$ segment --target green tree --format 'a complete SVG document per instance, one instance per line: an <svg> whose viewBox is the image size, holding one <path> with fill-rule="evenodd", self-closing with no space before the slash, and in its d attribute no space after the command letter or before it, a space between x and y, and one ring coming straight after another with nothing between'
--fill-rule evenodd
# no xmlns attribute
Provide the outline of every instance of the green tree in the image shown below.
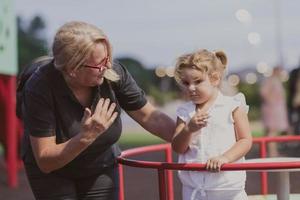
<svg viewBox="0 0 300 200"><path fill-rule="evenodd" d="M117 60L126 67L137 83L147 94L150 90L152 84L153 85L154 84L153 80L155 75L154 76L153 70L149 70L145 68L143 64L139 61L135 59L128 57L120 57L122 58L118 58Z"/></svg>
<svg viewBox="0 0 300 200"><path fill-rule="evenodd" d="M259 119L261 114L260 111L261 101L259 93L259 87L260 87L259 83L252 84L248 84L243 82L238 85L238 90L244 94L245 94L246 99L247 103L250 107L249 112L249 119L251 120L255 120Z"/></svg>
<svg viewBox="0 0 300 200"><path fill-rule="evenodd" d="M34 59L40 56L49 54L48 53L48 47L45 36L44 31L44 30L46 26L44 21L42 17L38 16L34 16L27 27L20 16L17 18L18 40L18 54L19 72L22 71L23 67Z"/></svg>

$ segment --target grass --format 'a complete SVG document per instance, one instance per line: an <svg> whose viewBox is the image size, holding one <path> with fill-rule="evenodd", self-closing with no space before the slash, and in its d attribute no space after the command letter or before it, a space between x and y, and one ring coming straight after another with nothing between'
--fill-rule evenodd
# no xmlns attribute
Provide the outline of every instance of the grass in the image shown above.
<svg viewBox="0 0 300 200"><path fill-rule="evenodd" d="M145 132L137 132L135 133L122 133L122 135L118 143L123 150L125 149L143 146L146 146L156 144L160 144L165 142L161 139L149 133Z"/></svg>
<svg viewBox="0 0 300 200"><path fill-rule="evenodd" d="M264 136L263 132L259 131L252 131L252 136L255 137L263 137Z"/></svg>
<svg viewBox="0 0 300 200"><path fill-rule="evenodd" d="M136 133L123 133L119 141L119 143L120 147L124 150L125 149L137 147L163 143L165 142L161 139L149 133L145 132L138 132ZM263 135L263 133L259 131L253 131L252 134L253 137L262 137Z"/></svg>

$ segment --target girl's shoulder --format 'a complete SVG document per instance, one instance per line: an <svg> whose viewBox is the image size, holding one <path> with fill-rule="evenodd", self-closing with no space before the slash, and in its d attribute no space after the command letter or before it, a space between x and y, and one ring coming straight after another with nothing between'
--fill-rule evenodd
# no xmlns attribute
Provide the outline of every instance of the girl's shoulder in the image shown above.
<svg viewBox="0 0 300 200"><path fill-rule="evenodd" d="M181 103L178 107L177 110L180 109L190 110L191 109L195 109L195 105L192 101L188 101L188 102Z"/></svg>
<svg viewBox="0 0 300 200"><path fill-rule="evenodd" d="M179 105L176 111L176 113L177 117L178 117L185 121L189 120L195 113L195 104L191 101L183 103L180 105Z"/></svg>
<svg viewBox="0 0 300 200"><path fill-rule="evenodd" d="M232 111L238 107L242 107L243 111L244 109L246 113L247 111L248 113L249 107L246 102L246 98L244 94L240 92L235 95L233 96L227 96L228 100L228 105L232 107Z"/></svg>

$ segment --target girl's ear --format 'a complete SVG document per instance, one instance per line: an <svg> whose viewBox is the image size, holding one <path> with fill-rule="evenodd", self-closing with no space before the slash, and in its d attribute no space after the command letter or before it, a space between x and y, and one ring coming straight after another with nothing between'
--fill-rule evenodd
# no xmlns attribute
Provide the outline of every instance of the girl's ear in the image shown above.
<svg viewBox="0 0 300 200"><path fill-rule="evenodd" d="M210 76L210 81L213 86L219 86L221 80L221 76L220 73L216 72L212 72Z"/></svg>

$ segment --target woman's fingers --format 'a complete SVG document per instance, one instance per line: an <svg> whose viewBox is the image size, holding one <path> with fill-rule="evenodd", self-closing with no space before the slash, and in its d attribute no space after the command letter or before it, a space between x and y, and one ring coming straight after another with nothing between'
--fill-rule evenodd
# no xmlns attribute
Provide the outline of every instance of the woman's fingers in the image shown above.
<svg viewBox="0 0 300 200"><path fill-rule="evenodd" d="M118 115L118 113L114 111L116 107L116 103L111 103L110 105L110 99L105 99L101 98L98 103L96 107L95 111L92 116L92 118L93 126L97 128L98 129L107 129L114 121Z"/></svg>
<svg viewBox="0 0 300 200"><path fill-rule="evenodd" d="M108 123L107 126L108 127L114 122L118 115L118 112L114 112L111 116L107 122Z"/></svg>
<svg viewBox="0 0 300 200"><path fill-rule="evenodd" d="M84 124L88 123L89 118L91 117L91 110L89 108L85 108L83 117L82 118L82 123Z"/></svg>
<svg viewBox="0 0 300 200"><path fill-rule="evenodd" d="M106 114L106 117L109 118L113 115L112 114L116 107L116 103L112 103L109 107L109 108Z"/></svg>
<svg viewBox="0 0 300 200"><path fill-rule="evenodd" d="M105 118L107 115L107 113L110 113L111 116L113 110L109 110L114 103L110 105L110 100L109 98L103 99L105 98L100 98L100 99L97 104L96 108L93 114L93 117L96 119L101 118ZM115 105L114 106L115 108Z"/></svg>
<svg viewBox="0 0 300 200"><path fill-rule="evenodd" d="M93 115L96 115L94 114L99 115L100 114L103 106L104 100L104 98L100 98L97 104L94 112Z"/></svg>
<svg viewBox="0 0 300 200"><path fill-rule="evenodd" d="M106 117L106 116L110 102L110 100L111 99L107 98L105 99L99 114L101 117Z"/></svg>

